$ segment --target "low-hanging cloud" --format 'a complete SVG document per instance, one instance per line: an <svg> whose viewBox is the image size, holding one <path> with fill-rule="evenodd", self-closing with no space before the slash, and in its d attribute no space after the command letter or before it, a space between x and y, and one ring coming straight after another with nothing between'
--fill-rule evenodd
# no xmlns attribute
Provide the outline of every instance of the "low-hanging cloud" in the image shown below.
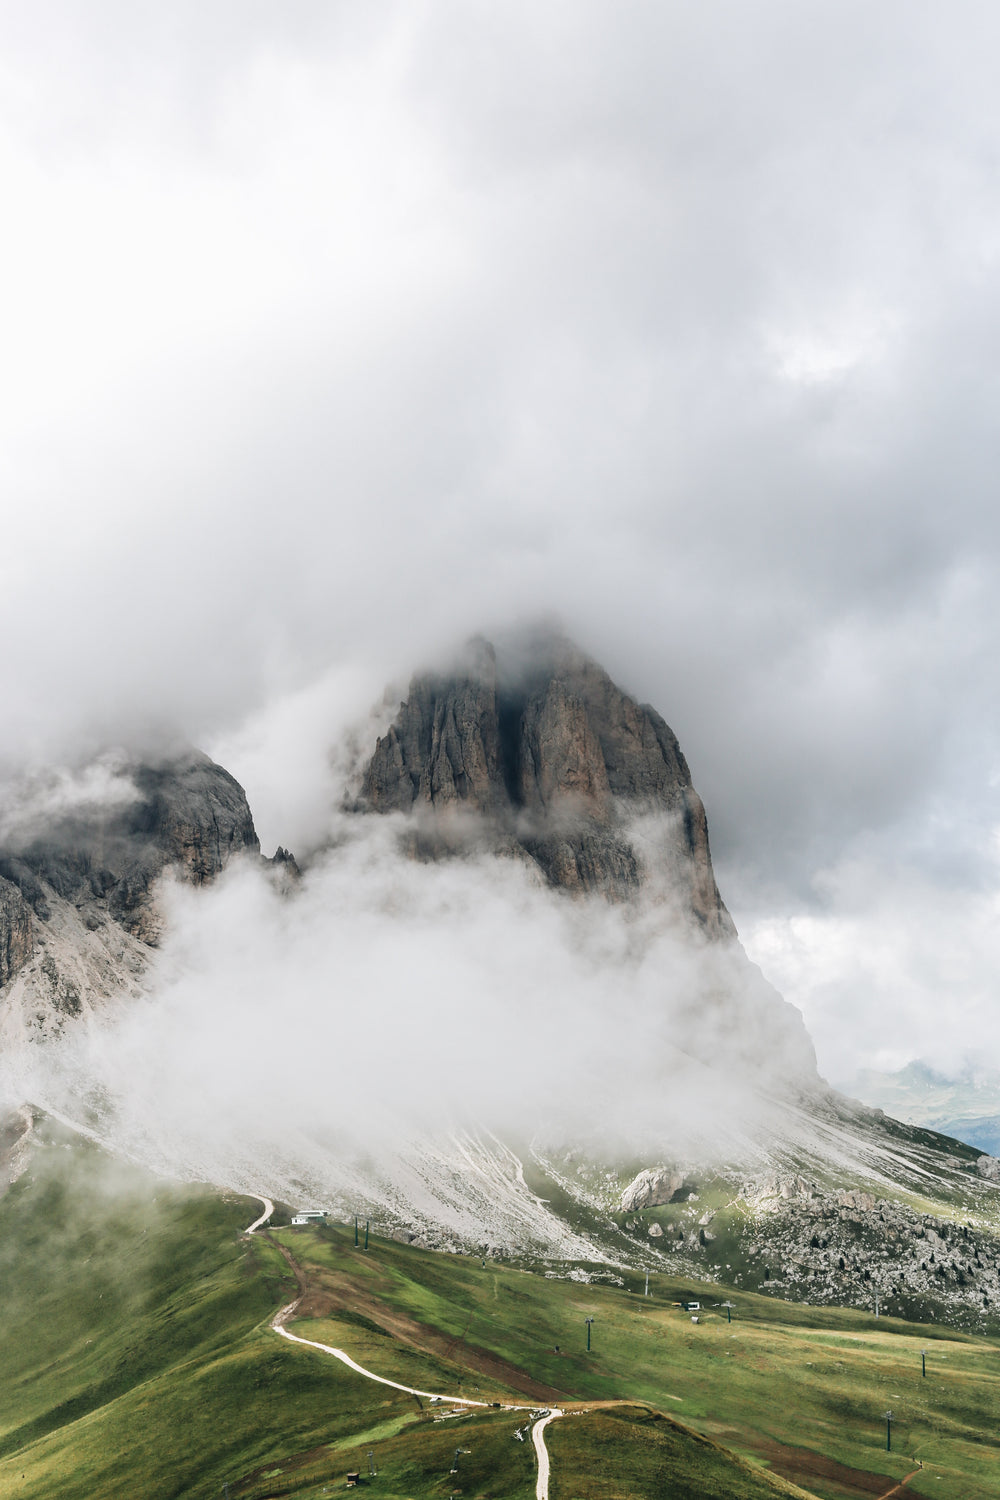
<svg viewBox="0 0 1000 1500"><path fill-rule="evenodd" d="M60 766L36 770L24 776L0 783L0 847L8 854L65 819L82 818L129 806L139 794L129 774L127 758L122 752L108 751L82 767Z"/></svg>
<svg viewBox="0 0 1000 1500"><path fill-rule="evenodd" d="M808 1075L810 1050L797 1021L738 951L704 942L660 899L627 906L555 892L521 861L474 855L424 863L401 852L399 817L338 819L336 842L290 890L251 862L232 867L212 888L164 886L167 933L146 998L8 1061L2 1085L10 1103L27 1097L93 1127L121 1149L183 1174L268 1185L268 1170L305 1140L324 1155L331 1189L351 1163L398 1152L415 1139L440 1140L462 1130L488 1129L508 1139L587 1145L605 1157L723 1152L740 1132L751 1130L766 1111L756 1088L779 1090Z"/></svg>
<svg viewBox="0 0 1000 1500"><path fill-rule="evenodd" d="M907 851L897 908L917 875L942 891L937 924L979 884L983 862L963 830L997 822L994 674L998 589L995 404L1000 226L993 164L1000 149L993 73L1000 19L983 5L722 3L376 6L218 4L154 7L50 0L2 16L0 146L8 230L1 247L4 551L0 563L0 772L87 759L110 743L140 750L167 737L232 748L261 807L266 841L309 846L326 774L319 755L275 725L324 718L318 683L356 679L370 697L470 633L551 608L627 689L656 705L679 734L709 813L722 884L740 926L828 909L821 873L880 842L882 883L896 880L892 849ZM275 778L246 735L283 757L299 790Z"/></svg>
<svg viewBox="0 0 1000 1500"><path fill-rule="evenodd" d="M918 870L896 867L887 882L885 863L858 855L822 873L823 908L810 912L765 917L749 925L744 935L749 950L783 992L805 1012L825 1072L835 1082L849 1083L861 1066L893 1070L918 1057L941 1073L957 1077L967 1070L989 1070L1000 1055L1000 1021L996 1004L1000 941L996 831L990 829L987 840L994 872L975 889L948 890Z"/></svg>

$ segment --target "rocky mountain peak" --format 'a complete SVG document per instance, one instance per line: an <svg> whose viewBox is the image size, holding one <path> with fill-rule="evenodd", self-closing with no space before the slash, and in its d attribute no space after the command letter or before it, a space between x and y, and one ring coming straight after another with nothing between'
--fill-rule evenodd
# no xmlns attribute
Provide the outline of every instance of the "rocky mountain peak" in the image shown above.
<svg viewBox="0 0 1000 1500"><path fill-rule="evenodd" d="M653 873L652 864L671 866L673 886L707 935L719 938L735 935L712 873L705 813L676 737L658 712L626 695L600 666L560 635L499 652L490 642L477 637L451 673L417 675L390 729L377 743L363 780L363 804L377 813L401 812L416 816L422 828L422 849L433 852L434 828L445 845L447 824L458 812L477 813L494 836L532 860L552 884L579 892L598 890L617 899L631 894ZM634 829L641 820L646 822L641 850ZM649 822L657 824L658 836L648 837Z"/></svg>
<svg viewBox="0 0 1000 1500"><path fill-rule="evenodd" d="M133 988L145 965L145 951L158 940L160 920L154 901L154 883L168 867L196 886L214 878L237 852L259 855L259 844L245 793L235 778L200 752L189 750L162 760L118 766L104 798L38 814L25 797L26 812L13 807L0 857L0 987L5 991L0 1012L0 1035L15 1037L24 1023L30 1030L49 1031L60 1016L76 1015L86 1008L89 993L99 997Z"/></svg>

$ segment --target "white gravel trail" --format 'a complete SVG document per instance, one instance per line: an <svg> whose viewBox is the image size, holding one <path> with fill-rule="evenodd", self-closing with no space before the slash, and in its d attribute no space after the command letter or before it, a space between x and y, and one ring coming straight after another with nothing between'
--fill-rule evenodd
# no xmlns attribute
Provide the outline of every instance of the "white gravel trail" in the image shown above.
<svg viewBox="0 0 1000 1500"><path fill-rule="evenodd" d="M443 1393L424 1391L378 1375L362 1366L344 1351L317 1341L305 1339L292 1333L283 1325L294 1312L298 1304L297 1299L276 1313L270 1324L273 1331L290 1342L315 1349L339 1360L356 1373L385 1386L426 1399L445 1401L451 1404L488 1409L492 1403ZM536 1483L536 1500L548 1500L549 1470L549 1457L544 1438L544 1429L549 1422L564 1415L560 1409L552 1408L532 1426L532 1439L538 1463L538 1475ZM513 1411L529 1411L537 1408L505 1404L503 1409Z"/></svg>
<svg viewBox="0 0 1000 1500"><path fill-rule="evenodd" d="M262 1215L257 1219L244 1231L244 1235L250 1235L265 1224L270 1219L274 1212L274 1205L270 1200L262 1195L251 1195L258 1197L264 1209Z"/></svg>
<svg viewBox="0 0 1000 1500"><path fill-rule="evenodd" d="M548 1423L562 1416L563 1412L557 1408L553 1408L543 1417L536 1422L532 1429L532 1438L538 1462L538 1474L536 1484L536 1500L548 1500L549 1470L549 1457L544 1438L544 1430Z"/></svg>
<svg viewBox="0 0 1000 1500"><path fill-rule="evenodd" d="M279 1311L271 1322L272 1329L282 1337L297 1344L313 1348L336 1358L357 1373L381 1384L415 1396L473 1407L488 1408L491 1404L483 1401L420 1390L375 1374L356 1362L343 1350L315 1341L302 1338L289 1332L284 1325L284 1320L291 1316L297 1304L297 1300ZM513 1407L507 1409L522 1410L527 1408Z"/></svg>

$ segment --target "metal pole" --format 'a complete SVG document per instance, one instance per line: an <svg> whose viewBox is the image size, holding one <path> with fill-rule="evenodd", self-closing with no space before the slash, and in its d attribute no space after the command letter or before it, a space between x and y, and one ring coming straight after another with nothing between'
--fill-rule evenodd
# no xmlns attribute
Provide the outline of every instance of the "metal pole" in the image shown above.
<svg viewBox="0 0 1000 1500"><path fill-rule="evenodd" d="M891 1452L891 1423L893 1419L893 1414L891 1410L885 1413L886 1427L886 1450Z"/></svg>
<svg viewBox="0 0 1000 1500"><path fill-rule="evenodd" d="M591 1348L591 1326L595 1319L589 1316L585 1321L587 1328L587 1351L589 1352Z"/></svg>
<svg viewBox="0 0 1000 1500"><path fill-rule="evenodd" d="M357 1248L359 1243L358 1226L358 1216L355 1214L354 1221L354 1244Z"/></svg>
<svg viewBox="0 0 1000 1500"><path fill-rule="evenodd" d="M647 1296L649 1295L649 1272L647 1269L646 1273L645 1284L645 1291L644 1295Z"/></svg>
<svg viewBox="0 0 1000 1500"><path fill-rule="evenodd" d="M926 1351L922 1349L921 1353L922 1367L922 1376L926 1379Z"/></svg>
<svg viewBox="0 0 1000 1500"><path fill-rule="evenodd" d="M369 1221L366 1221L365 1230L364 1248L367 1252L368 1247L369 1231Z"/></svg>
<svg viewBox="0 0 1000 1500"><path fill-rule="evenodd" d="M374 1455L373 1450L369 1450L367 1455L369 1475L375 1478L376 1472L374 1461Z"/></svg>
<svg viewBox="0 0 1000 1500"><path fill-rule="evenodd" d="M879 1316L879 1297L877 1293L875 1295L875 1318L877 1319Z"/></svg>

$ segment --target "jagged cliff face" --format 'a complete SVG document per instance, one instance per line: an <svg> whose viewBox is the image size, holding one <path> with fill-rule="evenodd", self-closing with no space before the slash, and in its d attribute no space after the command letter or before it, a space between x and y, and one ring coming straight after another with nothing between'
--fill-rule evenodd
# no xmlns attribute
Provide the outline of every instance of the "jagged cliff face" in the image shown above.
<svg viewBox="0 0 1000 1500"><path fill-rule="evenodd" d="M490 643L475 642L466 665L452 675L416 677L393 725L377 745L362 782L365 804L375 811L417 814L422 848L432 853L435 840L444 847L465 813L476 813L504 844L533 860L552 884L577 892L598 891L620 898L635 892L652 873L632 830L637 820L653 815L661 819L663 838L657 842L658 859L672 866L672 891L709 938L734 937L734 928L718 892L711 865L706 817L676 737L658 713L624 694L601 668L565 641L550 642L531 666L506 667Z"/></svg>
<svg viewBox="0 0 1000 1500"><path fill-rule="evenodd" d="M135 794L107 806L97 806L21 830L0 853L0 1039L10 1042L26 1035L47 1035L109 995L134 992L160 931L154 896L155 881L169 868L189 883L200 884L216 876L235 853L260 851L245 793L232 776L203 755L193 752L161 764L133 766L121 774Z"/></svg>

